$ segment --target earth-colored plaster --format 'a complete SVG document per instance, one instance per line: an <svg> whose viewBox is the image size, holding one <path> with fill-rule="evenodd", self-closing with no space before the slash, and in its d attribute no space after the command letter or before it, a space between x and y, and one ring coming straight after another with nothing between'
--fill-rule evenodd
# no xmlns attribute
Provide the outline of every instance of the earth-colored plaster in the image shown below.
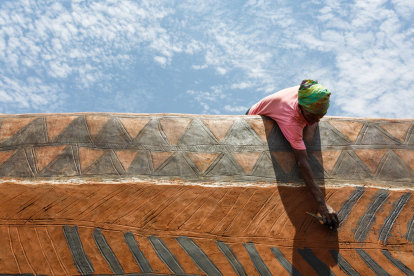
<svg viewBox="0 0 414 276"><path fill-rule="evenodd" d="M169 114L41 114L0 116L0 175L3 179L0 188L0 273L11 274L27 273L52 275L123 274L139 273L203 275L289 275L288 270L294 270L304 275L377 275L385 272L392 276L414 271L414 202L412 198L414 147L413 120L400 120L341 118L325 118L317 125L305 129L304 136L310 164L328 202L339 214L342 224L333 232L305 212L317 212L314 200L303 185L289 145L274 122L258 116L212 116Z"/></svg>

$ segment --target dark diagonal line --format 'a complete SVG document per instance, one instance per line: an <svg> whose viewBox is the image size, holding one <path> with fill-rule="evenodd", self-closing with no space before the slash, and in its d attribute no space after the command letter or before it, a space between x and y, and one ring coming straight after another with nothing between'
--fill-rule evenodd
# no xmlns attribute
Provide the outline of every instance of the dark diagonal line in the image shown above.
<svg viewBox="0 0 414 276"><path fill-rule="evenodd" d="M301 276L302 274L293 267L291 263L287 260L279 249L275 247L272 247L271 250L272 252L279 262L286 270L291 276Z"/></svg>
<svg viewBox="0 0 414 276"><path fill-rule="evenodd" d="M77 226L70 227L66 225L63 228L63 232L67 243L70 250L76 267L78 271L81 275L89 275L95 272L94 268L92 263L86 254L83 247L79 234Z"/></svg>
<svg viewBox="0 0 414 276"><path fill-rule="evenodd" d="M391 262L399 269L404 273L407 275L412 276L414 276L414 272L407 267L407 266L397 259L396 259L388 252L389 251L384 249L384 250L381 251L386 258Z"/></svg>
<svg viewBox="0 0 414 276"><path fill-rule="evenodd" d="M398 201L394 204L393 208L385 220L384 223L379 231L379 240L380 240L386 244L393 226L400 213L410 198L412 192L408 192L400 197Z"/></svg>
<svg viewBox="0 0 414 276"><path fill-rule="evenodd" d="M139 267L142 272L147 273L151 273L154 271L143 253L140 249L138 245L132 232L128 232L124 234L124 238Z"/></svg>
<svg viewBox="0 0 414 276"><path fill-rule="evenodd" d="M272 276L272 275L267 266L264 262L262 258L255 247L254 243L249 242L247 243L243 243L243 247L244 246L252 261L256 269L260 276Z"/></svg>
<svg viewBox="0 0 414 276"><path fill-rule="evenodd" d="M118 260L107 241L105 237L102 233L99 228L96 228L93 234L93 236L98 247L102 255L107 262L111 269L115 274L124 274L123 268L122 267Z"/></svg>
<svg viewBox="0 0 414 276"><path fill-rule="evenodd" d="M391 276L388 272L383 269L378 263L373 260L371 256L362 249L355 249L359 255L364 261L371 269L376 275L381 276Z"/></svg>
<svg viewBox="0 0 414 276"><path fill-rule="evenodd" d="M239 276L247 276L247 274L244 269L244 268L231 248L230 245L228 245L221 241L218 241L216 242L219 249L226 257L233 269Z"/></svg>
<svg viewBox="0 0 414 276"><path fill-rule="evenodd" d="M171 252L162 239L159 238L153 235L153 236L148 237L148 239L151 243L155 251L158 256L170 269L170 270L176 274L185 274L185 272L182 266Z"/></svg>

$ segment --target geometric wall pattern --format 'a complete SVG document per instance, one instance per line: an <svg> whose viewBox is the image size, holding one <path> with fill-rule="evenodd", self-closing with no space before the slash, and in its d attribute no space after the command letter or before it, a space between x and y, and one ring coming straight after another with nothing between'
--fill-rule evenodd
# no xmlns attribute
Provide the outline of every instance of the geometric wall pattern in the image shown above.
<svg viewBox="0 0 414 276"><path fill-rule="evenodd" d="M119 115L92 113L94 114L46 115L4 115L0 117L0 177L7 178L99 177L118 178L138 177L147 178L175 178L194 181L269 181L281 180L298 181L300 177L290 146L273 120L256 116L231 116L159 115ZM326 181L348 181L363 180L369 182L394 182L413 183L414 175L414 129L412 120L353 119L328 117L324 119L316 126L306 128L304 132L304 140L307 147L310 164L317 178Z"/></svg>
<svg viewBox="0 0 414 276"><path fill-rule="evenodd" d="M353 118L325 118L317 125L305 128L304 137L311 168L320 183L351 183L361 186L337 185L320 186L328 204L337 210L340 222L338 229L332 231L306 212L317 213L314 199L305 186L255 185L263 181L270 183L302 181L290 146L273 120L257 116L220 116L84 113L78 114L0 115L0 263L0 275L414 275L414 200L410 188L414 182L414 120L357 119ZM134 179L178 179L182 181L162 185ZM182 185L186 181L211 183L215 181L235 183L239 185ZM123 182L101 183L105 179L127 179ZM30 181L7 183L10 178ZM379 188L364 183L384 184ZM79 185L76 181L82 178L88 180ZM55 181L43 183L43 179Z"/></svg>
<svg viewBox="0 0 414 276"><path fill-rule="evenodd" d="M383 189L365 187L331 187L324 190L328 203L337 210L341 221L339 229L334 232L306 213L315 209L313 200L305 187L298 188L277 186L261 187L226 187L222 188L187 185L150 185L143 184L35 185L1 184L0 206L9 206L0 210L0 272L9 274L26 273L53 275L270 275L413 275L414 267L413 243L414 239L414 199L408 190L391 191Z"/></svg>

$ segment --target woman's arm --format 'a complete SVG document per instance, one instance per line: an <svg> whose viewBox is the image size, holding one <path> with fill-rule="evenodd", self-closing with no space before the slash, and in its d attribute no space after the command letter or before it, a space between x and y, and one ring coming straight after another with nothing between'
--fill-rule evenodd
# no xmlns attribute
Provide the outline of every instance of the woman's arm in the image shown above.
<svg viewBox="0 0 414 276"><path fill-rule="evenodd" d="M293 151L296 161L297 162L303 179L306 185L312 194L316 201L318 209L318 211L322 217L325 225L326 223L331 229L335 227L339 222L337 214L326 202L324 197L320 189L315 180L314 175L309 165L308 158L306 150L301 150L293 149Z"/></svg>

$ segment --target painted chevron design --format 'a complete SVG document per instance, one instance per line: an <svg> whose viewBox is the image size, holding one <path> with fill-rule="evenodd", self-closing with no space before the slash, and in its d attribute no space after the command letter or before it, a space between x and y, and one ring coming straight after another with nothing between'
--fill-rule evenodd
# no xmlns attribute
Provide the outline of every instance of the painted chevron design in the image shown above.
<svg viewBox="0 0 414 276"><path fill-rule="evenodd" d="M305 211L312 207L312 200L294 201L306 194L305 188L281 187L233 187L221 188L194 186L133 184L102 185L61 186L42 185L33 187L7 184L9 193L3 189L0 207L7 204L10 208L4 210L0 218L0 237L9 241L9 245L0 257L4 260L12 262L16 258L20 271L41 273L47 275L60 275L58 271L68 275L87 275L94 274L127 275L132 273L170 275L225 275L229 269L238 275L249 275L254 272L260 275L278 275L277 270L281 269L291 275L306 275L303 265L303 260L318 274L340 275L339 270L348 275L364 275L364 268L379 271L384 261L373 263L373 256L386 256L385 260L398 271L409 271L412 260L400 260L393 250L394 246L404 250L400 241L406 238L398 229L388 228L387 252L377 241L378 235L390 219L396 224L407 224L411 218L411 208L401 206L413 206L414 202L407 192L355 187L336 188L327 191L331 204L345 208L352 206L338 233L341 241L341 249L337 249L338 243L326 229L316 220L307 216ZM348 253L358 241L352 232L361 220L368 221L365 244L370 244L370 252L357 250L360 261ZM288 216L301 216L299 230L290 237L274 239L284 233L283 227L294 227ZM43 261L32 263L33 257L23 254L30 248L45 248ZM292 210L283 208L283 199L290 203ZM300 247L291 242L294 237L301 240ZM314 247L314 242L320 239L323 246ZM31 232L39 236L39 240L30 238ZM368 204L366 213L357 211ZM51 267L46 264L52 260L57 260ZM384 197L392 203L384 204ZM334 263L338 270L331 270ZM61 236L65 243L58 242ZM26 225L25 221L31 221L31 225ZM91 225L100 225L94 229Z"/></svg>
<svg viewBox="0 0 414 276"><path fill-rule="evenodd" d="M229 119L225 117L203 118L186 115L179 116L91 114L84 115L55 115L19 116L1 115L0 120L5 122L0 130L0 177L38 178L73 177L92 177L102 175L117 177L131 177L142 176L153 178L164 176L186 180L225 180L230 176L240 181L265 181L284 180L296 174L293 164L285 161L286 155L291 149L277 125L269 119L239 117L235 119ZM324 167L326 172L330 172L329 179L399 182L412 182L414 177L413 148L409 133L410 121L400 123L408 134L404 135L387 126L392 124L380 120L376 121L354 120L328 118L320 123L318 131L310 130L305 133L308 151L315 157L310 165L317 171ZM272 158L274 174L262 174L258 168L268 166L266 158L258 158L271 153L278 158ZM13 124L16 120L27 121L27 125ZM198 160L213 158L210 163L202 163ZM222 130L216 126L228 124L228 128ZM326 175L317 173L316 178L325 179ZM174 125L179 131L172 131L170 124Z"/></svg>
<svg viewBox="0 0 414 276"><path fill-rule="evenodd" d="M255 116L222 116L118 114L87 113L81 114L0 115L0 215L0 275L258 275L413 275L414 203L411 192L414 181L414 120L327 118L303 131L310 164L327 202L338 212L341 223L337 231L331 231L307 212L317 213L314 200L302 182L292 151L277 125L272 120Z"/></svg>

